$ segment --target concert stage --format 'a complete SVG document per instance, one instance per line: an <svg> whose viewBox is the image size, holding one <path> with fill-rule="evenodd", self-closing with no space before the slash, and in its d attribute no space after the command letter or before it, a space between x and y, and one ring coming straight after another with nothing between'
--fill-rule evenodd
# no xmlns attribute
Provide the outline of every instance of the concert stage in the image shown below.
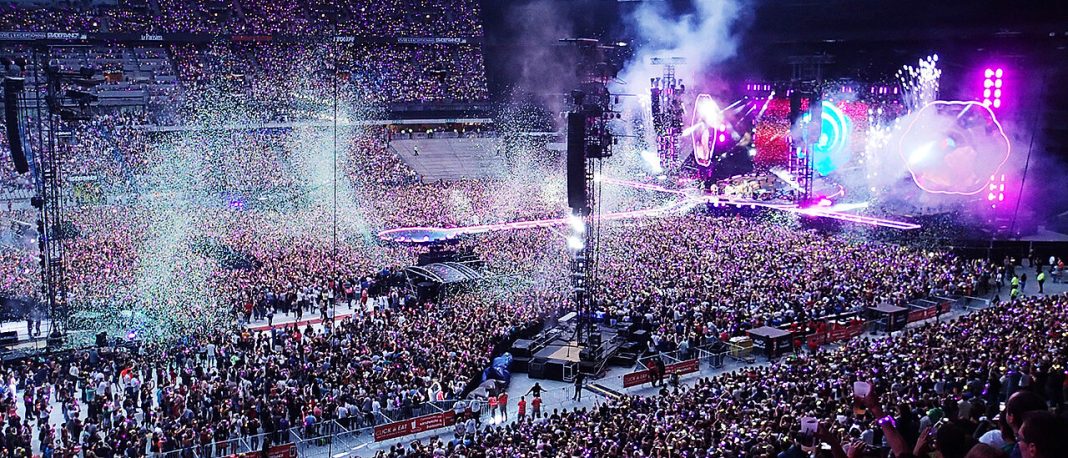
<svg viewBox="0 0 1068 458"><path fill-rule="evenodd" d="M680 213L696 205L709 205L717 207L758 208L798 214L810 217L822 218L901 230L914 230L922 226L911 222L874 217L855 213L856 207L852 205L840 205L803 207L787 201L754 199L706 193L691 189L673 189L657 184L615 179L601 176L598 181L605 184L672 195L675 200L656 207L619 212L603 213L595 217L601 221L633 219L660 216L673 213ZM426 243L454 239L460 236L499 231L508 231L569 225L569 218L544 219L449 228L423 227L396 228L380 232L378 236L381 240L407 244Z"/></svg>
<svg viewBox="0 0 1068 458"><path fill-rule="evenodd" d="M530 378L563 381L572 381L579 371L588 376L596 376L602 373L608 364L628 367L633 365L647 338L645 331L633 332L629 323L612 326L604 323L585 324L581 336L576 331L579 319L573 312L559 319L558 324L543 331L530 339L518 339L509 351L514 359L510 368L512 372L527 372Z"/></svg>

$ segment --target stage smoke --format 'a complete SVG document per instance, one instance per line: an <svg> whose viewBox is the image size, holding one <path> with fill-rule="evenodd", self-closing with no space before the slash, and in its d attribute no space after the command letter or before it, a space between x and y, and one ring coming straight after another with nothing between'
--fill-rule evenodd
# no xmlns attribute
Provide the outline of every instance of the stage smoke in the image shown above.
<svg viewBox="0 0 1068 458"><path fill-rule="evenodd" d="M686 93L712 92L708 85L710 79L707 75L711 67L735 55L738 45L738 37L747 22L748 15L753 9L748 2L737 0L694 0L692 11L684 13L673 11L667 2L643 2L625 20L635 36L636 49L632 58L624 66L618 77L628 85L617 89L626 92L642 92L644 82L662 76L662 67L650 64L650 60L655 57L682 57L687 62L676 69L678 76L688 88ZM629 98L626 103L636 105L641 104L641 97ZM683 103L689 110L694 100L691 94ZM652 131L647 129L647 142L652 143ZM696 74L702 81L695 81Z"/></svg>

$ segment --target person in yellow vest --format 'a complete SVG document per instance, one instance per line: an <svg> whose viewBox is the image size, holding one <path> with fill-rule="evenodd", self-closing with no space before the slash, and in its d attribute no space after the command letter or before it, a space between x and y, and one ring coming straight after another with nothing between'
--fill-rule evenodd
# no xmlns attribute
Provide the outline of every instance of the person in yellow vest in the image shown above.
<svg viewBox="0 0 1068 458"><path fill-rule="evenodd" d="M1037 276L1036 278L1039 288L1039 292L1040 294L1044 294L1043 286L1046 276L1045 278L1045 273L1044 271L1040 271Z"/></svg>
<svg viewBox="0 0 1068 458"><path fill-rule="evenodd" d="M1020 279L1018 276L1014 275L1010 281L1010 285L1012 289L1018 289L1020 285Z"/></svg>

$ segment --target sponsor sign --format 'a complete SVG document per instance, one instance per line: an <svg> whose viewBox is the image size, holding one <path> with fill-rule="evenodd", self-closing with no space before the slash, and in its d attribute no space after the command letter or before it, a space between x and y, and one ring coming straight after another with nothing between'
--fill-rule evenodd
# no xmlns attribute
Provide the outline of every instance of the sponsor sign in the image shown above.
<svg viewBox="0 0 1068 458"><path fill-rule="evenodd" d="M683 361L665 366L665 375L676 373L683 375L699 371L699 359L691 359ZM623 377L623 387L625 388L642 384L647 383L652 379L652 371L648 369L625 374Z"/></svg>
<svg viewBox="0 0 1068 458"><path fill-rule="evenodd" d="M59 40L84 40L87 38L87 34L78 33L56 32L50 32L46 34L46 39Z"/></svg>
<svg viewBox="0 0 1068 458"><path fill-rule="evenodd" d="M951 308L951 301L943 301L933 306L922 309L913 309L908 314L907 322L911 323L912 322L928 319L936 316L936 315L949 312Z"/></svg>
<svg viewBox="0 0 1068 458"><path fill-rule="evenodd" d="M467 38L455 37L397 37L397 44L464 44L468 42Z"/></svg>
<svg viewBox="0 0 1068 458"><path fill-rule="evenodd" d="M377 426L374 429L374 441L377 442L415 434L454 425L456 420L454 411L450 410L444 412L427 415L406 420Z"/></svg>
<svg viewBox="0 0 1068 458"><path fill-rule="evenodd" d="M26 40L35 40L47 38L47 34L43 32L0 32L0 40L13 40L17 41Z"/></svg>
<svg viewBox="0 0 1068 458"><path fill-rule="evenodd" d="M864 326L864 322L858 322L845 327L833 330L829 332L812 334L806 337L806 340L809 345L822 345L828 343L849 339L858 336L863 332Z"/></svg>

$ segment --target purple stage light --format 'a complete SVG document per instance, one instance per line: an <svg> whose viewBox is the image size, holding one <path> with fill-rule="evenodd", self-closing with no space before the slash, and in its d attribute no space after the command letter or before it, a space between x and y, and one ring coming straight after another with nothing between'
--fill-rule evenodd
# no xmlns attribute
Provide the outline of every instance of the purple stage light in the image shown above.
<svg viewBox="0 0 1068 458"><path fill-rule="evenodd" d="M1003 89L1005 82L1003 78L1007 75L1003 68L997 67L987 67L982 72L982 83L983 105L992 108L1001 108L1003 104Z"/></svg>
<svg viewBox="0 0 1068 458"><path fill-rule="evenodd" d="M689 133L692 137L695 161L700 165L706 167L710 165L712 156L715 150L715 135L713 131L715 127L723 124L723 115L718 105L709 94L699 94L695 102L695 107L691 124L682 135Z"/></svg>

